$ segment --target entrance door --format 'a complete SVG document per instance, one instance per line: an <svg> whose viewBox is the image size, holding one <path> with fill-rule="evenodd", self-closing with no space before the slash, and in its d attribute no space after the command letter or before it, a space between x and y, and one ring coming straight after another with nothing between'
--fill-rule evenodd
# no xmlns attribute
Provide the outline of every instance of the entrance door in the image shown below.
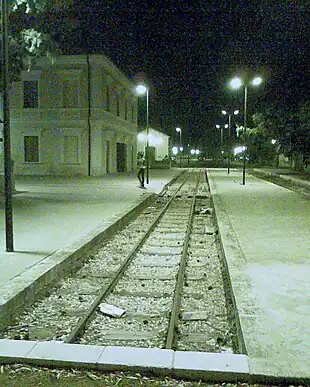
<svg viewBox="0 0 310 387"><path fill-rule="evenodd" d="M117 143L117 172L125 172L126 170L126 144L122 143Z"/></svg>

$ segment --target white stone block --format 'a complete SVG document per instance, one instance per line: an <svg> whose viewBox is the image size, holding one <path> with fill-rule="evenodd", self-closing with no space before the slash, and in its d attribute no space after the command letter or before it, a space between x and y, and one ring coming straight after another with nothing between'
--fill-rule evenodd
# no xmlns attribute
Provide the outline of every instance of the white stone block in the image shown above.
<svg viewBox="0 0 310 387"><path fill-rule="evenodd" d="M140 368L154 369L158 368L167 369L172 369L174 351L170 350L154 348L141 348L119 347L106 347L100 358L98 362L100 368L113 368L112 366L118 367L133 368Z"/></svg>
<svg viewBox="0 0 310 387"><path fill-rule="evenodd" d="M175 354L173 367L175 375L184 377L188 376L191 377L195 375L202 378L213 380L235 380L237 376L239 381L249 379L249 369L247 356L241 355L218 353L194 352L176 351ZM242 374L244 378L240 378Z"/></svg>
<svg viewBox="0 0 310 387"><path fill-rule="evenodd" d="M99 346L95 346L75 344L65 344L61 342L53 341L48 342L39 342L32 351L28 354L27 359L34 361L35 360L39 360L38 364L41 364L40 359L42 362L42 364L59 364L63 365L67 364L69 365L73 364L78 366L80 364L84 366L87 364L95 366L103 351L104 351L104 347Z"/></svg>
<svg viewBox="0 0 310 387"><path fill-rule="evenodd" d="M31 350L38 344L34 341L16 340L0 339L0 358L1 360L18 358L17 359L27 358L26 357Z"/></svg>

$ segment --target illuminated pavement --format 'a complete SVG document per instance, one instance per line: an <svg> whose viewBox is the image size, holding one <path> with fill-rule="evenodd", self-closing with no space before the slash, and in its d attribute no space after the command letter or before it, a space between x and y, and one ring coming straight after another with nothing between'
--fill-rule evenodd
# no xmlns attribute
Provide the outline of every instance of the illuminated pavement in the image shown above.
<svg viewBox="0 0 310 387"><path fill-rule="evenodd" d="M209 169L208 173L222 240L227 260L250 365L250 372L254 374L276 375L286 377L310 377L310 304L309 299L310 287L310 198L288 190L247 174L246 185L242 185L241 171L232 171L229 176L225 170Z"/></svg>

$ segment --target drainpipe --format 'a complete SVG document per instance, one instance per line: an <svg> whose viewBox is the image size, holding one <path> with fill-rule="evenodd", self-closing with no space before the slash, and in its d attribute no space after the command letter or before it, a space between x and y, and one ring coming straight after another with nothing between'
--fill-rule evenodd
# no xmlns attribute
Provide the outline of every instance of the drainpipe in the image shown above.
<svg viewBox="0 0 310 387"><path fill-rule="evenodd" d="M88 112L87 116L88 134L88 175L90 178L91 174L91 150L92 152L91 142L92 138L91 137L91 71L89 54L87 52L86 56L87 64L87 73L88 93Z"/></svg>

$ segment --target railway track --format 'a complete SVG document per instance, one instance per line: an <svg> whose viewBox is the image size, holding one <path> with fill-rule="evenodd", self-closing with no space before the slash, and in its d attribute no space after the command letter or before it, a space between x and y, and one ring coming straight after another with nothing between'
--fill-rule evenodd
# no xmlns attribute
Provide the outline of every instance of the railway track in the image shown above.
<svg viewBox="0 0 310 387"><path fill-rule="evenodd" d="M212 352L233 352L234 328L230 323L233 318L225 292L223 281L223 268L217 244L217 235L211 201L202 171L187 171L157 201L121 232L91 255L83 267L70 277L61 281L49 294L23 313L1 334L2 338L41 340L59 340L69 343L77 343L97 345L116 345L142 347L153 347Z"/></svg>

